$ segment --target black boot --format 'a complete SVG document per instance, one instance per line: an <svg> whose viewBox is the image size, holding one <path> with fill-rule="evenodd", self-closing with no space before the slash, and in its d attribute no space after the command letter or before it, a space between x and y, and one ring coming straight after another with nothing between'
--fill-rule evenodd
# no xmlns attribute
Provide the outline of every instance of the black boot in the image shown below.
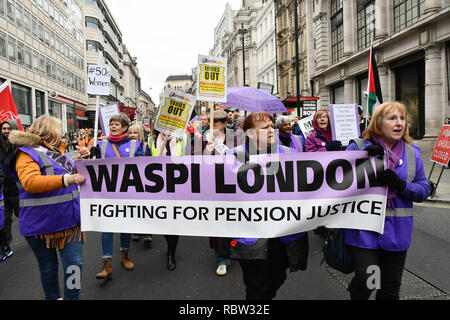
<svg viewBox="0 0 450 320"><path fill-rule="evenodd" d="M167 269L170 271L172 271L176 269L176 268L175 251L168 251L167 256Z"/></svg>

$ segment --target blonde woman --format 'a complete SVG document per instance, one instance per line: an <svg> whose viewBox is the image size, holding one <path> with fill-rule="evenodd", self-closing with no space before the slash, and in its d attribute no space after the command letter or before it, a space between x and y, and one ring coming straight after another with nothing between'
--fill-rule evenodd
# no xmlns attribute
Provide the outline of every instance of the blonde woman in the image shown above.
<svg viewBox="0 0 450 320"><path fill-rule="evenodd" d="M73 160L64 154L67 146L66 142L61 141L62 131L61 120L45 115L37 119L29 129L30 132L12 131L9 138L12 143L19 147L16 157L12 161L13 175L20 184L19 195L20 202L19 217L19 223L20 231L35 254L40 270L42 286L47 300L54 300L61 299L58 276L58 262L57 251L59 251L61 260L64 270L64 300L78 300L80 289L67 287L67 279L73 272L67 272L67 268L77 266L81 273L82 261L82 244L85 240L80 227L80 202L78 186L85 182L85 177L77 173ZM80 157L87 158L91 155L87 148L81 148Z"/></svg>
<svg viewBox="0 0 450 320"><path fill-rule="evenodd" d="M411 144L412 140L409 135L407 123L407 109L404 104L397 102L386 102L377 108L368 127L363 134L364 141L358 140L350 144L347 150L367 150L370 157L388 155L388 166L379 178L380 182L388 188L388 198L385 222L384 233L380 234L374 232L358 230L345 230L345 241L351 248L355 275L349 286L351 299L366 300L370 297L371 291L367 286L367 279L372 274L367 272L369 266L379 266L381 273L381 286L376 295L376 300L398 300L405 261L411 242L413 227L413 202L424 202L428 197L431 190L426 177L421 156L421 149Z"/></svg>
<svg viewBox="0 0 450 320"><path fill-rule="evenodd" d="M144 153L145 156L151 156L151 150L149 150L147 143L145 140L145 135L143 126L135 124L129 127L128 132L128 138L131 140L135 140L140 141L143 143ZM144 245L149 248L151 247L152 243L152 235L148 234L140 235L142 234L133 234L132 236L132 240L135 241L139 241L143 236Z"/></svg>

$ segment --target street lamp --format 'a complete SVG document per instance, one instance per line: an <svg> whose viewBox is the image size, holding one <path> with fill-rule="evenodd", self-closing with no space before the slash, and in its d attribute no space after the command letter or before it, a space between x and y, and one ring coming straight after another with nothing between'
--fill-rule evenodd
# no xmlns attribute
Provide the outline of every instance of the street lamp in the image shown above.
<svg viewBox="0 0 450 320"><path fill-rule="evenodd" d="M245 34L248 33L248 30L244 28L244 26L242 22L241 27L238 31L239 34L241 34L242 45L243 63L243 85L246 86L246 81L245 62Z"/></svg>

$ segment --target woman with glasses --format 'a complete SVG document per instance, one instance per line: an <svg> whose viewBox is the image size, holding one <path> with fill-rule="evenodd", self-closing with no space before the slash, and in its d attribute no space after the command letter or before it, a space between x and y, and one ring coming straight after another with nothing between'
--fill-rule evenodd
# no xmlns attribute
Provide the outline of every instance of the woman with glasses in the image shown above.
<svg viewBox="0 0 450 320"><path fill-rule="evenodd" d="M328 111L323 109L319 109L314 116L313 124L314 130L307 138L305 144L305 152L310 152L340 151L342 146L341 141L332 141L332 133L330 120L330 116Z"/></svg>

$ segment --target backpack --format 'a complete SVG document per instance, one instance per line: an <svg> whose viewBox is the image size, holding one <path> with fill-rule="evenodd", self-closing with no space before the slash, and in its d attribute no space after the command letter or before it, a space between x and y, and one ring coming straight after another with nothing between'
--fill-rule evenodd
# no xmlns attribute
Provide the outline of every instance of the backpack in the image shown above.
<svg viewBox="0 0 450 320"><path fill-rule="evenodd" d="M349 245L345 244L344 239L345 229L332 229L328 231L327 236L323 245L323 251L324 257L321 263L321 266L324 261L332 268L346 274L352 273L354 270L351 255L351 249Z"/></svg>

